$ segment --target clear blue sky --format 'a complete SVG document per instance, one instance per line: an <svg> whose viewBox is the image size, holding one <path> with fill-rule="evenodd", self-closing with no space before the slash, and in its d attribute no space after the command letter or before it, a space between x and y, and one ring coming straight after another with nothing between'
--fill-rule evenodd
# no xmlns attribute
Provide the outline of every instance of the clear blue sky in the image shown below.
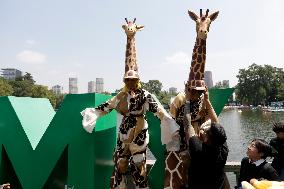
<svg viewBox="0 0 284 189"><path fill-rule="evenodd" d="M74 76L79 78L79 93L87 93L87 82L99 77L103 77L105 81L105 90L111 92L123 86L122 80L124 68L126 37L121 25L125 23L124 18L137 18L136 24L145 25L145 29L135 35L138 53L138 63L141 80L145 82L151 79L157 79L161 81L166 91L170 87L175 87L183 91L183 84L187 80L190 64L192 51L196 35L195 30L195 24L189 17L186 10L190 9L198 13L200 8L205 9L209 8L211 13L218 10L220 11L218 18L212 23L207 41L207 59L206 70L213 71L213 81L229 80L232 87L238 82L236 76L240 68L246 68L254 62L261 65L268 64L278 67L284 67L283 57L284 31L283 16L284 0L240 0L236 1L222 0L215 1L209 0L181 0L177 1L169 0L146 0L142 1L130 0L108 0L104 1L94 0L0 0L0 68L13 67L32 74L37 83L51 87L57 84L64 86L64 91L68 91L68 77Z"/></svg>

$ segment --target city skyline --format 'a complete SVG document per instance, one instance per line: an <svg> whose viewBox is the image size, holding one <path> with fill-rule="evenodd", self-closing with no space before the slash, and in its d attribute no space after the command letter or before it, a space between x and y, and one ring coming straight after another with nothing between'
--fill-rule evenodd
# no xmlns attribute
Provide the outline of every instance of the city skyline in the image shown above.
<svg viewBox="0 0 284 189"><path fill-rule="evenodd" d="M146 26L144 30L136 34L137 55L139 71L142 83L157 78L163 85L163 91L175 86L179 92L183 90L184 84L188 77L192 51L196 35L195 30L195 24L189 17L186 11L191 10L198 13L200 8L210 9L209 14L219 10L219 16L211 25L207 41L207 47L206 70L211 70L213 74L213 81L229 80L232 87L237 84L236 76L239 70L247 67L253 63L260 65L269 64L276 67L283 68L282 56L282 50L284 26L277 19L282 13L283 2L279 0L266 1L262 0L240 1L229 2L224 0L214 2L207 0L201 2L196 0L190 1L182 0L178 2L158 0L154 2L150 1L137 2L128 0L108 2L85 0L79 2L63 0L59 2L52 0L47 2L30 0L22 1L1 1L0 12L0 68L14 68L31 73L37 83L51 87L57 84L62 85L65 93L68 88L68 77L78 77L79 93L87 93L87 82L98 78L104 78L104 91L113 92L123 86L122 77L123 77L126 42L126 36L121 26L125 23L124 18L137 18L136 23Z"/></svg>
<svg viewBox="0 0 284 189"><path fill-rule="evenodd" d="M96 81L88 81L87 86L88 84L88 89L87 93L97 93L110 92L104 90L104 79L102 78L96 78ZM208 88L210 88L214 86L221 85L229 87L229 80L218 81L214 83L212 80L212 72L210 71L205 71L205 83ZM79 78L69 78L69 87L68 91L70 91L67 93L74 94L78 94L80 93L78 89L81 87L77 85L78 79ZM57 84L50 87L48 86L50 90L52 90L56 95L61 94L63 94L63 87L60 85ZM167 90L164 90L172 94L179 92L176 87L171 87ZM17 70L17 71L22 73L22 71L14 68L9 68L9 70ZM76 89L77 92L70 92L74 90L72 85L75 85ZM16 77L16 73L13 72L13 81ZM76 80L75 84L71 84L72 82L70 80L74 80L75 79ZM3 70L7 70L6 68L2 69ZM38 83L36 83L40 85L42 84ZM10 78L5 78L5 77L3 78L8 79Z"/></svg>

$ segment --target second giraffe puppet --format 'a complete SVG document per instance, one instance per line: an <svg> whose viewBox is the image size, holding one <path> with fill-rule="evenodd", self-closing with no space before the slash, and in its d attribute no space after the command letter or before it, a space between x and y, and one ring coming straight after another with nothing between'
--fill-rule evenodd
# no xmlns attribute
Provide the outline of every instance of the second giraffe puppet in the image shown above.
<svg viewBox="0 0 284 189"><path fill-rule="evenodd" d="M153 112L161 121L162 139L162 143L166 143L171 140L173 134L175 134L179 127L174 120L164 109L155 97L147 91L141 88L140 79L138 72L138 68L136 56L135 37L136 32L141 30L145 27L136 25L135 18L133 22L126 19L126 25L122 26L127 36L126 54L125 61L125 73L123 79L125 85L121 92L106 102L95 108L88 108L82 112L83 117L83 126L88 132L92 132L97 119L115 109L122 120L118 130L117 145L113 156L114 164L114 170L111 178L110 187L112 189L123 189L127 188L125 175L129 167L137 189L148 188L146 166L146 151L149 140L148 125L145 117L146 111Z"/></svg>
<svg viewBox="0 0 284 189"><path fill-rule="evenodd" d="M164 186L165 189L180 189L187 188L189 178L187 173L190 161L190 157L188 151L188 134L187 130L188 130L187 124L184 124L184 109L186 101L190 102L191 123L194 127L197 134L201 125L209 119L214 122L217 122L217 117L209 100L207 87L205 86L204 77L204 73L206 58L206 40L210 25L217 17L219 12L215 12L209 16L209 11L208 8L205 15L202 14L202 10L200 8L200 16L197 16L194 12L188 11L190 18L196 22L196 31L197 35L193 51L189 77L185 87L185 91L178 94L174 99L170 106L170 112L172 116L176 121L180 127L179 133L179 137L167 144L166 171Z"/></svg>

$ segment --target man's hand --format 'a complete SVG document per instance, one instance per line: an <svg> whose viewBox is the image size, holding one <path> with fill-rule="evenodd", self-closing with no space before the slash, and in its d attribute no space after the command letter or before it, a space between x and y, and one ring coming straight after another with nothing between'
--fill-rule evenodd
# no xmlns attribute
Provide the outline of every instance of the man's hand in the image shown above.
<svg viewBox="0 0 284 189"><path fill-rule="evenodd" d="M204 97L205 100L209 100L209 91L207 86L205 86Z"/></svg>
<svg viewBox="0 0 284 189"><path fill-rule="evenodd" d="M7 183L0 186L4 189L10 189L10 183Z"/></svg>

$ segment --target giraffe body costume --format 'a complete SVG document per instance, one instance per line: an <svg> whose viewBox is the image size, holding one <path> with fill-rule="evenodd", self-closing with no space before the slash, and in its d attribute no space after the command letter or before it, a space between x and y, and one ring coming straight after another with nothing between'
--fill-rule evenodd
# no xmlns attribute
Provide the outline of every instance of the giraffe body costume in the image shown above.
<svg viewBox="0 0 284 189"><path fill-rule="evenodd" d="M204 79L204 73L206 58L206 40L209 29L211 22L215 20L219 12L216 12L208 16L209 11L208 8L205 15L202 15L202 11L200 8L200 16L198 17L195 13L188 11L190 18L196 22L196 29L197 35L193 51L191 64L189 76L188 80L185 86L185 91L178 94L174 99L170 106L170 112L172 116L176 121L180 127L179 133L179 137L172 141L166 145L167 149L166 166L166 172L164 186L165 189L182 189L187 188L188 180L190 181L190 178L187 178L187 173L190 162L190 156L188 150L188 143L187 145L188 138L187 125L184 121L184 109L186 101L189 101L186 94L188 94L190 89L198 90L199 91L203 91L206 89ZM190 105L191 123L197 132L200 126L211 118L208 113L208 109L210 109L213 107L207 107L203 100L205 95L201 94L197 101L190 101Z"/></svg>
<svg viewBox="0 0 284 189"><path fill-rule="evenodd" d="M122 120L118 130L117 145L113 156L114 164L115 164L113 173L111 178L110 185L110 189L126 189L125 174L130 166L131 173L137 189L144 188L148 188L146 169L146 149L149 141L148 126L145 116L146 111L150 111L161 120L162 139L162 143L167 143L179 128L179 127L173 119L164 109L159 103L155 96L151 94L147 91L138 87L134 90L130 90L125 87L124 89L111 99L95 108L88 108L81 112L83 119L83 126L88 132L92 132L96 122L99 117L108 113L114 109L118 112L118 116L122 116ZM126 18L127 25L122 26L127 36L124 82L129 79L139 79L138 69L136 57L135 36L136 31L142 30L144 26L139 26L135 24L135 20L129 23Z"/></svg>

